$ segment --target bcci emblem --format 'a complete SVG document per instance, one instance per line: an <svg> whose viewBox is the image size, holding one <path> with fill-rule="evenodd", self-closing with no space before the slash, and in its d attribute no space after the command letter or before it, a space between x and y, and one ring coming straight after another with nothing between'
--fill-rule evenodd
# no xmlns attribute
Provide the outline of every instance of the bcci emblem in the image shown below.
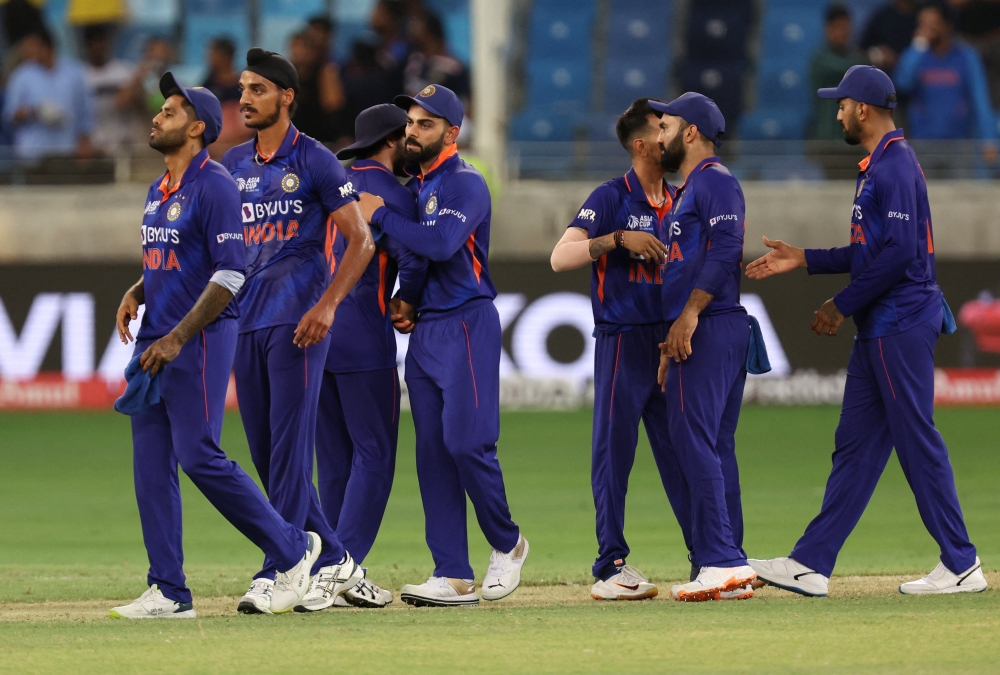
<svg viewBox="0 0 1000 675"><path fill-rule="evenodd" d="M868 177L864 177L861 181L857 189L856 198L856 199L860 197L860 195L865 185L867 178Z"/></svg>
<svg viewBox="0 0 1000 675"><path fill-rule="evenodd" d="M167 219L170 221L174 221L178 219L181 213L181 206L180 202L176 201L168 208L167 215Z"/></svg>
<svg viewBox="0 0 1000 675"><path fill-rule="evenodd" d="M438 205L437 199L435 194L432 194L427 203L425 207L425 213L428 215L432 215L437 211Z"/></svg>
<svg viewBox="0 0 1000 675"><path fill-rule="evenodd" d="M419 93L419 97L425 98L433 96L436 92L436 87L433 85L428 85Z"/></svg>
<svg viewBox="0 0 1000 675"><path fill-rule="evenodd" d="M281 180L281 188L287 193L291 193L297 190L300 185L300 181L297 175L293 173L288 173Z"/></svg>

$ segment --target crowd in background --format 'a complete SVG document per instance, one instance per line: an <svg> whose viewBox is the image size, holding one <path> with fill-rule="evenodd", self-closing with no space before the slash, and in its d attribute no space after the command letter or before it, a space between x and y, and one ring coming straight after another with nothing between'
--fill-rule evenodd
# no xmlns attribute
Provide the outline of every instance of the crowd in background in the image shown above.
<svg viewBox="0 0 1000 675"><path fill-rule="evenodd" d="M141 61L135 64L114 57L115 40L121 26L109 22L80 26L75 34L77 45L58 45L37 6L28 0L6 0L0 13L7 48L0 73L3 89L0 122L0 155L38 162L70 157L81 159L113 157L126 150L146 145L151 119L163 102L157 85L162 74L178 62L177 47L167 39L155 37L147 41ZM470 116L470 75L465 65L449 53L442 20L417 0L378 0L370 18L370 32L353 43L345 63L335 61L336 24L327 16L313 16L290 38L285 53L299 71L300 87L294 123L301 131L337 149L353 142L354 119L361 110L403 93L415 95L430 83L448 86L460 96ZM239 79L245 55L237 52L233 39L221 34L210 42L205 57L205 81L186 84L206 86L220 99L223 109L223 131L210 150L215 157L253 135L241 121Z"/></svg>

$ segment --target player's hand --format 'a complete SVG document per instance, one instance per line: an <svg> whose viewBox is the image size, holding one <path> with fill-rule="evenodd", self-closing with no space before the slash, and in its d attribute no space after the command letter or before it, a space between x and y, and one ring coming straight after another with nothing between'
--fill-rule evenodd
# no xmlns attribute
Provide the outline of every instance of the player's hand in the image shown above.
<svg viewBox="0 0 1000 675"><path fill-rule="evenodd" d="M417 320L415 307L403 301L399 298L392 298L389 303L390 311L390 317L394 328L401 334L409 334L414 330L416 321Z"/></svg>
<svg viewBox="0 0 1000 675"><path fill-rule="evenodd" d="M148 347L146 351L140 356L140 363L144 372L148 372L152 378L166 365L176 358L184 344L178 338L171 333L158 340Z"/></svg>
<svg viewBox="0 0 1000 675"><path fill-rule="evenodd" d="M698 317L695 313L684 311L672 325L665 341L660 345L661 355L665 354L668 359L672 358L675 362L680 363L688 358L692 353L691 339L698 325Z"/></svg>
<svg viewBox="0 0 1000 675"><path fill-rule="evenodd" d="M666 258L668 251L667 247L656 237L646 232L624 231L622 236L624 248L634 253L642 255L648 261L654 261L662 263Z"/></svg>
<svg viewBox="0 0 1000 675"><path fill-rule="evenodd" d="M305 348L319 343L326 337L334 320L336 306L331 303L320 301L308 311L302 318L295 329L293 343L300 348Z"/></svg>
<svg viewBox="0 0 1000 675"><path fill-rule="evenodd" d="M130 292L125 294L116 315L116 325L121 342L127 345L130 341L134 341L134 337L130 334L129 325L130 321L137 319L137 312L139 303Z"/></svg>
<svg viewBox="0 0 1000 675"><path fill-rule="evenodd" d="M748 278L757 280L788 272L800 267L806 267L806 262L804 249L793 247L781 241L772 241L763 236L763 243L772 250L764 256L748 264L745 273Z"/></svg>
<svg viewBox="0 0 1000 675"><path fill-rule="evenodd" d="M363 217L366 222L371 223L372 217L375 211L386 204L381 197L369 193L363 192L359 194L360 200L359 205L361 209Z"/></svg>
<svg viewBox="0 0 1000 675"><path fill-rule="evenodd" d="M845 319L842 314L836 306L832 298L824 303L820 309L814 313L814 318L810 328L818 335L836 336L838 329Z"/></svg>
<svg viewBox="0 0 1000 675"><path fill-rule="evenodd" d="M658 345L661 351L660 356L657 377L657 382L661 387L661 391L665 391L665 382L669 366L669 358L665 350L666 344L665 342Z"/></svg>

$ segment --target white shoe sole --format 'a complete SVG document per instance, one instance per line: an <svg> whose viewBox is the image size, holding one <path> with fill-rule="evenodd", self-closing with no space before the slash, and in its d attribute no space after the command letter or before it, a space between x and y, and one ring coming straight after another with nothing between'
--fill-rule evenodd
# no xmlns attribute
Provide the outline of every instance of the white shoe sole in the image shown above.
<svg viewBox="0 0 1000 675"><path fill-rule="evenodd" d="M619 592L615 592L608 583L601 587L596 584L591 588L591 598L595 600L604 601L636 601L653 598L658 596L658 588L652 584L645 584L649 587L640 591L641 583L634 591L626 588Z"/></svg>
<svg viewBox="0 0 1000 675"><path fill-rule="evenodd" d="M196 613L193 609L175 613L155 615L127 616L120 613L115 609L109 611L109 617L114 618L132 620L159 619L192 619L196 618Z"/></svg>
<svg viewBox="0 0 1000 675"><path fill-rule="evenodd" d="M810 588L794 585L794 579L790 581L785 578L779 578L780 580L771 579L758 572L758 578L767 584L783 590L799 594L808 597L828 597L828 591L821 588Z"/></svg>
<svg viewBox="0 0 1000 675"><path fill-rule="evenodd" d="M520 581L520 573L524 563L525 563L530 551L530 546L527 540L524 540L525 546L520 565L519 564L512 578L512 583L510 587L499 590L489 590L484 588L480 591L483 599L489 601L496 601L504 598L510 595L518 588Z"/></svg>
<svg viewBox="0 0 1000 675"><path fill-rule="evenodd" d="M475 606L479 606L479 597L475 594L466 595L453 598L439 598L424 596L412 593L403 592L400 597L403 602L415 607L446 607Z"/></svg>
<svg viewBox="0 0 1000 675"><path fill-rule="evenodd" d="M988 584L984 580L983 584L971 586L952 586L940 589L915 590L917 589L904 590L905 583L899 587L899 592L904 595L931 595L946 594L969 593L976 593L983 592L988 589Z"/></svg>
<svg viewBox="0 0 1000 675"><path fill-rule="evenodd" d="M237 609L238 613L249 615L253 615L257 614L262 615L270 615L273 613L267 608L261 607L258 603L251 599L247 599L245 595L244 597L239 603Z"/></svg>

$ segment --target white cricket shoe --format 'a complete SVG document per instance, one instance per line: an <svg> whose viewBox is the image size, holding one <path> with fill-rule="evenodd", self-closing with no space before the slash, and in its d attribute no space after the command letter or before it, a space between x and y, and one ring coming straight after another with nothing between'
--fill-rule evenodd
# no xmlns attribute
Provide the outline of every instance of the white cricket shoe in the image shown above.
<svg viewBox="0 0 1000 675"><path fill-rule="evenodd" d="M365 577L359 583L345 592L342 596L346 602L355 607L372 608L384 608L387 604L392 602L393 598L392 594L389 590L382 589Z"/></svg>
<svg viewBox="0 0 1000 675"><path fill-rule="evenodd" d="M723 568L717 567L701 567L698 577L692 582L672 586L671 595L675 600L687 602L698 602L721 599L720 594L724 592L733 591L750 585L757 575L751 567L745 565L736 567Z"/></svg>
<svg viewBox="0 0 1000 675"><path fill-rule="evenodd" d="M483 581L481 594L483 599L491 601L499 600L513 593L519 585L521 569L529 553L530 548L527 540L519 534L518 544L510 551L506 553L493 549L490 559L490 563Z"/></svg>
<svg viewBox="0 0 1000 675"><path fill-rule="evenodd" d="M319 535L313 532L307 532L307 548L301 560L291 569L277 574L273 591L270 608L271 613L278 614L290 611L301 601L310 588L311 572L313 566L320 555L322 544Z"/></svg>
<svg viewBox="0 0 1000 675"><path fill-rule="evenodd" d="M401 590L401 598L403 602L418 607L425 607L475 606L479 604L479 598L476 592L474 580L468 579L460 579L431 576L425 584L406 584Z"/></svg>
<svg viewBox="0 0 1000 675"><path fill-rule="evenodd" d="M113 608L109 613L112 618L137 619L184 619L197 618L191 602L179 603L164 597L157 585L153 584L148 590L130 604Z"/></svg>
<svg viewBox="0 0 1000 675"><path fill-rule="evenodd" d="M629 565L622 565L618 567L618 572L606 580L597 580L591 588L591 597L596 600L641 600L655 597L659 594L656 585L652 583L637 569Z"/></svg>
<svg viewBox="0 0 1000 675"><path fill-rule="evenodd" d="M724 600L740 600L749 599L754 596L754 585L758 581L754 581L747 585L730 591L721 591L716 599L721 601ZM760 585L764 585L762 582Z"/></svg>
<svg viewBox="0 0 1000 675"><path fill-rule="evenodd" d="M271 602L275 585L273 580L265 578L259 578L253 580L248 591L240 600L237 611L244 614L272 614L271 609Z"/></svg>
<svg viewBox="0 0 1000 675"><path fill-rule="evenodd" d="M316 575L312 577L308 592L294 607L295 612L313 612L322 610L333 606L336 598L359 583L364 579L364 570L357 565L349 553L345 551L344 559L335 565L321 567Z"/></svg>
<svg viewBox="0 0 1000 675"><path fill-rule="evenodd" d="M810 597L824 597L828 596L829 578L816 571L801 564L791 558L785 557L781 557L768 560L748 559L748 563L757 574L759 578L776 587Z"/></svg>
<svg viewBox="0 0 1000 675"><path fill-rule="evenodd" d="M904 583L899 588L900 593L910 595L933 594L948 594L968 592L981 592L987 589L988 585L981 568L981 563L978 555L972 567L957 575L946 568L943 563L939 563L930 574L921 579Z"/></svg>

